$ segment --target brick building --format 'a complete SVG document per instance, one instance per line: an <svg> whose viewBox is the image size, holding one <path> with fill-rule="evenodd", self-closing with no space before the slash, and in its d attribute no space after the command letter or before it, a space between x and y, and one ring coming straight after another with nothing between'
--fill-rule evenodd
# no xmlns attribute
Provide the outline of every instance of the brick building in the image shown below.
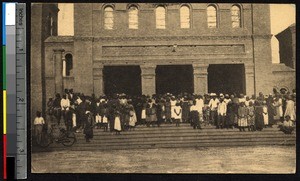
<svg viewBox="0 0 300 181"><path fill-rule="evenodd" d="M160 4L152 3L139 3L135 4L121 3L108 4L98 3L74 3L74 36L49 36L46 40L41 42L44 46L41 50L45 57L32 57L33 70L37 71L38 76L33 75L31 81L43 86L43 96L37 92L36 99L40 99L45 101L56 93L63 93L64 88L72 88L76 91L89 95L93 93L98 96L115 92L124 92L128 94L150 94L172 92L172 93L187 92L201 94L212 92L256 94L260 92L271 93L274 86L280 86L285 83L285 77L291 77L295 79L295 71L286 71L284 64L276 67L272 63L271 52L270 11L269 4L218 4L196 3L187 4L171 3ZM32 13L42 13L39 8L32 8ZM40 29L31 28L33 34L37 31L41 35ZM295 80L285 85L295 87ZM37 21L42 21L36 16L31 17Z"/></svg>

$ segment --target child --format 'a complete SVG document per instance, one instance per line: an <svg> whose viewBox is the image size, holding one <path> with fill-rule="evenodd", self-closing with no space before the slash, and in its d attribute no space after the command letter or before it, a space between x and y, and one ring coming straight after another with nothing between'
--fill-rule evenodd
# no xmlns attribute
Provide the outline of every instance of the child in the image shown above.
<svg viewBox="0 0 300 181"><path fill-rule="evenodd" d="M34 120L34 127L36 139L36 140L39 144L41 140L41 135L45 122L43 117L41 117L41 113L42 112L38 111L36 113L36 118Z"/></svg>
<svg viewBox="0 0 300 181"><path fill-rule="evenodd" d="M174 114L175 112L174 118L176 123L176 127L179 127L180 121L181 123L182 115L182 108L181 108L179 103L176 103L174 107Z"/></svg>
<svg viewBox="0 0 300 181"><path fill-rule="evenodd" d="M93 137L93 129L94 119L90 111L86 111L85 118L85 123L84 132L86 140L86 142L90 142L90 139L94 138Z"/></svg>

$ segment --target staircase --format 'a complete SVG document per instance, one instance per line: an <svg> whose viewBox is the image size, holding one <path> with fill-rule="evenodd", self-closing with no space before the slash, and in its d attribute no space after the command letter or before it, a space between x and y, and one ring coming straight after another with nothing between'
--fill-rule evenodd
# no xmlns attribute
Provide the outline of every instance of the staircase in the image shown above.
<svg viewBox="0 0 300 181"><path fill-rule="evenodd" d="M76 133L77 141L72 147L64 147L63 145L55 143L51 144L48 148L41 148L34 146L32 150L33 152L48 151L71 150L82 151L105 150L130 149L141 149L162 148L199 147L211 147L234 146L245 146L268 145L296 145L296 134L287 135L282 132L275 126L272 128L266 128L262 131L250 132L247 129L245 132L241 132L237 129L216 129L212 126L205 126L202 130L194 129L188 124L181 124L180 127L176 127L175 124L165 124L160 127L154 127L138 126L132 131L121 132L121 135L116 135L113 133L107 132L103 132L103 129L94 129L94 137L88 144L85 140L83 133Z"/></svg>

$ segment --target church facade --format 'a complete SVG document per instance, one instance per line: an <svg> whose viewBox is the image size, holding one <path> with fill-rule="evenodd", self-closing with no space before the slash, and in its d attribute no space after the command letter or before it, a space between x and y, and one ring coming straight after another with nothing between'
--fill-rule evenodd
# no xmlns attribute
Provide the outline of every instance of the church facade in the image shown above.
<svg viewBox="0 0 300 181"><path fill-rule="evenodd" d="M285 86L291 89L295 88L295 70L290 70L282 73L282 68L277 68L277 76L279 71L281 76L294 77L294 80L286 82L284 78L274 78L271 50L270 9L268 4L224 4L192 3L188 4L172 3L138 3L134 4L122 3L74 3L74 36L50 36L43 41L43 59L32 59L33 62L43 62L37 70L44 76L44 80L39 80L40 77L32 77L30 81L36 81L43 84L44 92L41 96L44 101L58 93L63 93L65 89L73 89L77 92L81 92L87 95L95 94L97 96L114 92L151 95L158 93L175 92L173 93L186 92L198 94L213 92L220 93L243 93L248 95L272 92L273 88Z"/></svg>

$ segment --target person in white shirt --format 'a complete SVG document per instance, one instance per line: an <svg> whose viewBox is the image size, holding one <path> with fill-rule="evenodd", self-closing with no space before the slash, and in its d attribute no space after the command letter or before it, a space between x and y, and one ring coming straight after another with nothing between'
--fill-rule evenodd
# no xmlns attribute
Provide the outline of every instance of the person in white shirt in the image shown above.
<svg viewBox="0 0 300 181"><path fill-rule="evenodd" d="M225 119L227 110L227 106L226 102L222 99L220 99L220 103L218 105L218 110L217 108L218 116L218 120L216 128L219 129L219 128L223 129L225 126Z"/></svg>
<svg viewBox="0 0 300 181"><path fill-rule="evenodd" d="M68 121L72 119L69 114L70 102L66 95L63 95L63 98L61 100L61 107L63 118L65 122L66 125Z"/></svg>
<svg viewBox="0 0 300 181"><path fill-rule="evenodd" d="M36 142L39 143L41 142L41 139L43 127L45 124L44 118L41 116L41 112L39 111L37 111L36 114L36 118L34 120L34 131L36 139Z"/></svg>
<svg viewBox="0 0 300 181"><path fill-rule="evenodd" d="M217 98L215 93L212 93L211 95L212 99L210 99L209 105L211 112L211 119L216 127L217 125L217 110L219 102L219 99Z"/></svg>
<svg viewBox="0 0 300 181"><path fill-rule="evenodd" d="M192 124L193 128L194 129L201 129L201 125L200 123L198 109L196 105L196 99L195 101L194 99L193 104L190 108L191 126Z"/></svg>
<svg viewBox="0 0 300 181"><path fill-rule="evenodd" d="M202 96L198 96L196 100L196 106L198 110L199 115L199 119L202 120L204 120L200 118L203 116L203 112L204 102L202 98Z"/></svg>

